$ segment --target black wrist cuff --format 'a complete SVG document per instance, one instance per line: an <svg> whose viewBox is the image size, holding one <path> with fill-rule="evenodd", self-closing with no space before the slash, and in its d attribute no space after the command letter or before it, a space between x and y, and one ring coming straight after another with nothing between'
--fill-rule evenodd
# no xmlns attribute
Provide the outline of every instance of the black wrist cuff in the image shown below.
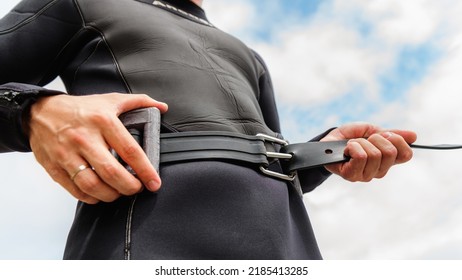
<svg viewBox="0 0 462 280"><path fill-rule="evenodd" d="M0 131L2 132L0 136L0 152L5 152L16 151L27 152L31 150L29 142L28 131L28 119L30 108L37 100L38 98L66 93L47 89L38 86L16 83L7 83L9 84L0 85Z"/></svg>

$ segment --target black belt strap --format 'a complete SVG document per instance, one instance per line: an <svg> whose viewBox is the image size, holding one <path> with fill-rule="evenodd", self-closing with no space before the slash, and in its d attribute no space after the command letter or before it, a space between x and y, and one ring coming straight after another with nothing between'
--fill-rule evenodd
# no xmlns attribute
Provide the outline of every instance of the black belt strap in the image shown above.
<svg viewBox="0 0 462 280"><path fill-rule="evenodd" d="M304 143L292 144L282 147L280 151L282 153L287 153L294 156L289 160L280 161L285 173L291 173L299 170L313 168L332 163L344 162L349 160L349 158L343 154L346 147L347 141L344 141L311 142Z"/></svg>
<svg viewBox="0 0 462 280"><path fill-rule="evenodd" d="M218 159L224 159L241 161L260 165L260 170L265 174L289 181L295 179L295 171L306 169L313 168L333 163L345 162L350 159L344 153L348 140L320 142L310 142L293 144L289 144L284 140L261 134L254 136L250 136L228 132L180 132L176 133L161 134L160 149L160 163L166 163L195 160ZM458 149L462 149L462 145L432 145L434 146L410 144L412 148L441 150ZM266 169L273 158L278 159L285 174L282 174Z"/></svg>
<svg viewBox="0 0 462 280"><path fill-rule="evenodd" d="M159 142L160 114L156 108L147 108L131 111L120 116L122 122L143 147L153 166L157 167L158 163L169 163L183 161L218 159L236 160L259 165L261 171L265 174L286 180L294 180L297 170L308 169L328 164L349 161L348 157L343 154L348 141L314 142L291 144L284 140L263 134L252 136L229 132L181 132L161 134ZM445 150L454 149L462 149L462 145L437 145L431 146L411 144L412 148ZM278 173L267 169L271 162L278 159L285 174Z"/></svg>
<svg viewBox="0 0 462 280"><path fill-rule="evenodd" d="M177 133L171 133L161 134L160 139L160 162L165 163L205 159L222 159L237 160L257 164L268 165L267 150L263 139L255 136L249 136L235 133L223 132L179 132Z"/></svg>
<svg viewBox="0 0 462 280"><path fill-rule="evenodd" d="M295 176L295 170L311 168L335 162L347 161L349 159L342 154L347 141L325 142L312 142L289 145L286 141L277 138L262 134L251 136L228 132L204 132L182 132L161 134L160 139L160 163L169 163L183 161L219 159L236 160L260 165L260 170L266 174L272 176L287 180L293 180ZM266 169L273 159L279 159L284 171L286 174L277 173Z"/></svg>

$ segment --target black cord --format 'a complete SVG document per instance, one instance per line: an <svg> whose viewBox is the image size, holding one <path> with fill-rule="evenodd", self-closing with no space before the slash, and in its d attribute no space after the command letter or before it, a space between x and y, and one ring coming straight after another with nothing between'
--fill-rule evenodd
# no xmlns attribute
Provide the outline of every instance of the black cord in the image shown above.
<svg viewBox="0 0 462 280"><path fill-rule="evenodd" d="M462 149L462 145L452 145L448 144L432 145L426 145L410 144L411 149L412 148L423 149L442 150L447 150Z"/></svg>

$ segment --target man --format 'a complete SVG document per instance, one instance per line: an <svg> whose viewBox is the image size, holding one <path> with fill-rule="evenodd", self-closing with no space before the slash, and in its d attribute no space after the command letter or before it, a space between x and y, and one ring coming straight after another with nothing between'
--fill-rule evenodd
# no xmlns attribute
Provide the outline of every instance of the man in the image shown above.
<svg viewBox="0 0 462 280"><path fill-rule="evenodd" d="M24 0L0 22L0 128L0 151L31 151L53 179L80 201L66 247L64 258L77 259L317 259L321 257L304 205L295 185L263 174L252 164L222 159L202 159L198 161L182 161L161 165L159 176L140 147L117 118L120 114L137 108L156 107L163 113L162 128L163 133L218 131L247 135L262 133L282 139L269 73L260 57L238 40L214 27L207 19L199 0L97 0ZM327 141L350 139L344 153L352 159L346 162L299 172L298 179L304 192L309 192L334 173L350 181L367 181L385 176L391 166L410 160L412 152L408 144L415 141L416 135L411 131L383 130L370 124L349 124L326 132L313 140ZM59 75L70 94L40 88ZM136 173L136 177L129 173L110 153L112 147ZM277 161L271 168L281 169Z"/></svg>

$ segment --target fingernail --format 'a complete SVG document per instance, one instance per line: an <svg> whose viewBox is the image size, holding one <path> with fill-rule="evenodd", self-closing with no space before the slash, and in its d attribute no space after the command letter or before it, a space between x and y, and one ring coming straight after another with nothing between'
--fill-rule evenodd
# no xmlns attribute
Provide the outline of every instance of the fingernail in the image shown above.
<svg viewBox="0 0 462 280"><path fill-rule="evenodd" d="M157 191L160 187L160 182L153 180L149 181L146 185L147 189L153 192Z"/></svg>
<svg viewBox="0 0 462 280"><path fill-rule="evenodd" d="M161 102L165 108L163 109L168 110L168 104L163 102Z"/></svg>

